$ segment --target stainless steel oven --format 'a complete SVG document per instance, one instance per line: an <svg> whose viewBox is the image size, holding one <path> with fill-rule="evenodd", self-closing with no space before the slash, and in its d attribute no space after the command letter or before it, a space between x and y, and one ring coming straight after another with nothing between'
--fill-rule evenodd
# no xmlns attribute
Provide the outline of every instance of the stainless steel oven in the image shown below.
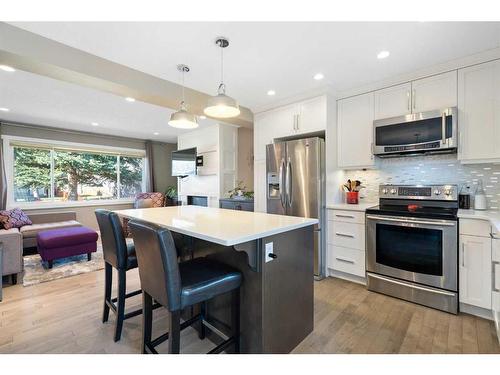
<svg viewBox="0 0 500 375"><path fill-rule="evenodd" d="M374 136L373 153L381 157L395 156L400 155L422 153L446 153L457 152L458 136L457 116L458 112L456 107L445 108L445 109L409 114L408 115L378 120L374 121Z"/></svg>
<svg viewBox="0 0 500 375"><path fill-rule="evenodd" d="M366 211L366 268L369 289L384 293L443 310L456 313L458 308L458 221L456 217L457 197L456 186L449 185L440 187L423 187L393 186L381 188L380 206Z"/></svg>

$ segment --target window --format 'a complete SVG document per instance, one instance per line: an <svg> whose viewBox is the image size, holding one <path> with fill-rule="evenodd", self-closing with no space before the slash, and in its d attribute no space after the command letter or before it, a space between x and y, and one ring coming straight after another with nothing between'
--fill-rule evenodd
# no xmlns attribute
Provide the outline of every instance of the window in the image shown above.
<svg viewBox="0 0 500 375"><path fill-rule="evenodd" d="M68 202L92 202L133 198L136 193L143 191L144 181L145 162L144 153L140 150L133 150L128 155L126 151L120 152L113 152L106 148L100 152L94 149L89 150L65 147L53 147L42 145L11 142L12 157L13 203L19 205L33 205L54 204Z"/></svg>

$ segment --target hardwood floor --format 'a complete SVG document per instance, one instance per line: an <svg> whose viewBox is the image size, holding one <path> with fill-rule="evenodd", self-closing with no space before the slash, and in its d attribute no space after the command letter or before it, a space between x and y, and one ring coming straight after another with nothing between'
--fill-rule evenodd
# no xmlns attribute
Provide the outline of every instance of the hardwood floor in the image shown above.
<svg viewBox="0 0 500 375"><path fill-rule="evenodd" d="M294 353L500 353L500 349L492 322L465 314L456 316L368 291L362 286L338 279L331 278L315 283L315 329L294 351ZM0 304L0 353L139 353L141 336L141 315L125 321L121 341L113 343L114 316L105 324L101 323L104 283L104 271L98 271L24 288L21 284L4 288L4 300ZM214 346L207 340L200 341L193 329L188 328L181 335L181 353L204 353ZM154 312L155 320L153 326L155 337L168 329L168 315L164 309L159 309ZM138 272L128 272L128 292L139 288ZM127 308L132 309L140 306L142 299L138 296L127 300ZM158 347L160 352L166 352L167 342Z"/></svg>

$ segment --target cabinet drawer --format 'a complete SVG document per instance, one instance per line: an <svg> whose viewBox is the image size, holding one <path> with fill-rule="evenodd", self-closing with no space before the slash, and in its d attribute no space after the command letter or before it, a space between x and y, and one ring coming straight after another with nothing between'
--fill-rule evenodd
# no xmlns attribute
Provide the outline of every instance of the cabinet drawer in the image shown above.
<svg viewBox="0 0 500 375"><path fill-rule="evenodd" d="M347 223L343 222L329 221L328 242L333 245L356 249L364 251L365 247L365 225L363 224Z"/></svg>
<svg viewBox="0 0 500 375"><path fill-rule="evenodd" d="M491 233L491 226L489 222L485 220L471 219L459 219L459 231L461 235L466 235L486 237L490 237Z"/></svg>
<svg viewBox="0 0 500 375"><path fill-rule="evenodd" d="M329 268L343 272L355 275L362 277L365 277L365 252L361 250L351 249L339 246L329 245L329 260L328 264Z"/></svg>
<svg viewBox="0 0 500 375"><path fill-rule="evenodd" d="M328 210L328 219L334 221L339 221L344 222L364 224L365 222L365 213L357 211L339 210Z"/></svg>

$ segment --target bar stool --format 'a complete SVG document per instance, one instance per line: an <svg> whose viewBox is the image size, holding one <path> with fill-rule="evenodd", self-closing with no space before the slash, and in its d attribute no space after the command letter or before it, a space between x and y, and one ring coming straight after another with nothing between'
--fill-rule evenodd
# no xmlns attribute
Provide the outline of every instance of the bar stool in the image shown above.
<svg viewBox="0 0 500 375"><path fill-rule="evenodd" d="M108 321L109 313L110 309L116 315L114 341L120 340L124 320L128 319L141 314L143 309L139 309L125 314L125 299L142 293L140 289L126 294L126 272L137 267L137 261L134 244L127 244L124 235L121 222L117 214L108 210L100 209L96 209L95 213L100 230L105 264L105 290L104 305L102 321L104 323ZM118 271L118 294L116 298L111 298L113 267Z"/></svg>
<svg viewBox="0 0 500 375"><path fill-rule="evenodd" d="M232 296L231 317L232 336L226 339L220 344L209 352L209 354L219 353L234 344L235 353L239 353L240 327L240 301L239 290L242 280L242 276L240 272L224 264L205 258L196 258L178 264L176 248L170 230L150 224L131 220L130 227L136 248L143 299L143 336L142 353L152 353L157 354L155 347L168 339L168 353L180 353L180 331L196 322L201 321L200 339L205 339L205 328L212 329L210 323L206 324L205 303L212 298L222 294L231 292ZM153 299L166 308L170 313L170 331L152 340L152 303ZM181 310L199 303L203 304L201 313L181 323ZM212 331L219 336L216 329Z"/></svg>

